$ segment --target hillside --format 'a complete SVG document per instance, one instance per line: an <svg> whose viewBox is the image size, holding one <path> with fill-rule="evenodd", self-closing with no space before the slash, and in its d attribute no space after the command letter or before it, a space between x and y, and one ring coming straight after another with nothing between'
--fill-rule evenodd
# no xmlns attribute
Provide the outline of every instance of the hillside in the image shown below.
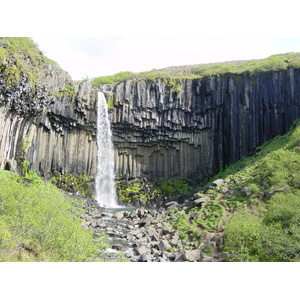
<svg viewBox="0 0 300 300"><path fill-rule="evenodd" d="M227 167L212 178L208 184L198 188L203 191L198 193L191 198L193 202L192 207L183 207L174 209L177 216L173 222L175 228L180 230L182 239L206 242L206 252L227 261L300 261L300 177L299 173L300 163L300 124L298 120L288 133L282 136L278 136L258 148L254 156L242 159L238 162ZM210 240L217 235L217 243Z"/></svg>

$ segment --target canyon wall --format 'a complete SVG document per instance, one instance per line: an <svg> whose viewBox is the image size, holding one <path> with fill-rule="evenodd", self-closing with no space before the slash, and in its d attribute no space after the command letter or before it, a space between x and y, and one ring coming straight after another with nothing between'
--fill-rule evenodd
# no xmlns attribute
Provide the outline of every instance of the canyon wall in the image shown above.
<svg viewBox="0 0 300 300"><path fill-rule="evenodd" d="M300 70L291 68L286 70L251 74L213 76L194 79L158 79L151 81L134 79L124 81L114 86L101 86L110 107L109 114L113 136L116 176L125 175L129 178L142 177L154 178L162 176L167 178L178 175L190 175L194 173L206 175L212 174L227 165L254 153L255 148L276 135L286 133L295 119L300 118ZM96 126L97 110L97 89L92 87L88 81L74 82L67 72L54 65L38 61L34 62L36 69L32 70L33 60L20 52L10 55L3 44L0 60L0 168L19 172L25 159L29 161L31 170L45 177L56 171L62 173L86 173L94 176L96 172L97 156Z"/></svg>
<svg viewBox="0 0 300 300"><path fill-rule="evenodd" d="M300 70L291 68L285 71L261 73L254 75L245 74L239 75L213 76L199 79L163 80L159 79L154 82L128 80L120 83L111 91L105 91L106 97L112 99L115 107L110 111L110 117L113 134L113 140L115 148L116 174L131 177L167 177L197 173L208 175L229 164L254 153L255 148L276 135L286 133L295 119L300 118Z"/></svg>
<svg viewBox="0 0 300 300"><path fill-rule="evenodd" d="M73 82L69 74L58 67L49 64L39 66L43 74L35 85L30 80L29 76L22 74L19 81L8 85L7 76L13 62L6 59L6 63L0 75L0 168L19 172L25 159L30 162L30 169L45 177L56 171L63 173L81 173L96 174L97 151L96 130L97 90L92 87L87 80L79 83Z"/></svg>

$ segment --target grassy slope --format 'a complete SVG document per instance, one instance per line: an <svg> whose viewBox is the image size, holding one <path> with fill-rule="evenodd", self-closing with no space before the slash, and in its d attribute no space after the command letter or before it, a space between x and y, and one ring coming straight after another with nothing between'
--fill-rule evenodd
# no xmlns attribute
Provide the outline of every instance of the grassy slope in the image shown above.
<svg viewBox="0 0 300 300"><path fill-rule="evenodd" d="M204 231L213 232L224 230L225 243L223 251L231 253L228 257L228 261L300 261L300 160L300 122L298 121L287 134L277 137L258 148L258 153L253 157L245 158L223 170L218 174L203 188L205 192L196 196L209 200L203 208L193 208L178 216L174 225L180 229L183 237L197 240L201 240L201 235ZM217 179L223 179L224 183L217 187L212 183ZM198 217L191 220L191 215L196 213Z"/></svg>
<svg viewBox="0 0 300 300"><path fill-rule="evenodd" d="M93 241L93 236L92 232L84 229L81 226L82 203L75 199L66 197L65 194L51 184L45 182L34 173L29 172L25 177L20 177L13 173L1 170L0 175L0 261L96 261L100 259L99 253L107 246L105 239L97 243Z"/></svg>
<svg viewBox="0 0 300 300"><path fill-rule="evenodd" d="M283 54L273 55L265 59L258 60L234 61L219 63L202 64L196 65L177 66L165 68L158 70L155 69L150 71L137 73L129 72L120 72L114 75L97 77L91 80L91 84L95 86L108 83L109 84L116 84L123 80L130 79L153 81L159 78L168 80L173 79L178 79L178 80L186 78L190 79L195 78L200 78L210 76L232 74L241 74L245 73L254 74L262 72L285 70L291 67L296 68L300 68L300 53L287 53Z"/></svg>

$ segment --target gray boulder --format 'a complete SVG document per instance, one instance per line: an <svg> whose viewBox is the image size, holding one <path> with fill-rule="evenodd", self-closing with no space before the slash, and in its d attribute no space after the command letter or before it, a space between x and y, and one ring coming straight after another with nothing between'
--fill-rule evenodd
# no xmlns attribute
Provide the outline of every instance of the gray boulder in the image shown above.
<svg viewBox="0 0 300 300"><path fill-rule="evenodd" d="M215 180L212 184L213 186L218 187L224 184L224 180L222 179L219 179Z"/></svg>
<svg viewBox="0 0 300 300"><path fill-rule="evenodd" d="M200 255L201 253L199 249L194 249L196 250L185 250L183 256L184 260L191 262L194 262L199 260L200 259Z"/></svg>
<svg viewBox="0 0 300 300"><path fill-rule="evenodd" d="M119 211L114 214L114 218L118 219L122 219L124 216L124 211Z"/></svg>
<svg viewBox="0 0 300 300"><path fill-rule="evenodd" d="M207 199L205 198L199 198L193 201L193 202L195 206L201 206L207 202Z"/></svg>
<svg viewBox="0 0 300 300"><path fill-rule="evenodd" d="M142 245L142 246L134 248L134 251L136 255L142 255L147 253L150 252L150 249L148 248L144 245Z"/></svg>
<svg viewBox="0 0 300 300"><path fill-rule="evenodd" d="M158 244L158 246L159 250L164 251L168 251L171 247L170 243L166 240L161 240Z"/></svg>

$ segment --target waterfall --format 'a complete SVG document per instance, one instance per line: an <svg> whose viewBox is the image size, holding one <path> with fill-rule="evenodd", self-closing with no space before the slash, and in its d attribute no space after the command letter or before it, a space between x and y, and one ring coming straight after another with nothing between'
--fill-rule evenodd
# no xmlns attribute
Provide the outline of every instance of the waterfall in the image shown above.
<svg viewBox="0 0 300 300"><path fill-rule="evenodd" d="M103 93L99 91L98 95L97 128L97 172L95 180L95 197L99 205L107 207L117 207L117 199L115 186L114 163L114 152L112 140L112 136L108 114L107 103L105 97Z"/></svg>

